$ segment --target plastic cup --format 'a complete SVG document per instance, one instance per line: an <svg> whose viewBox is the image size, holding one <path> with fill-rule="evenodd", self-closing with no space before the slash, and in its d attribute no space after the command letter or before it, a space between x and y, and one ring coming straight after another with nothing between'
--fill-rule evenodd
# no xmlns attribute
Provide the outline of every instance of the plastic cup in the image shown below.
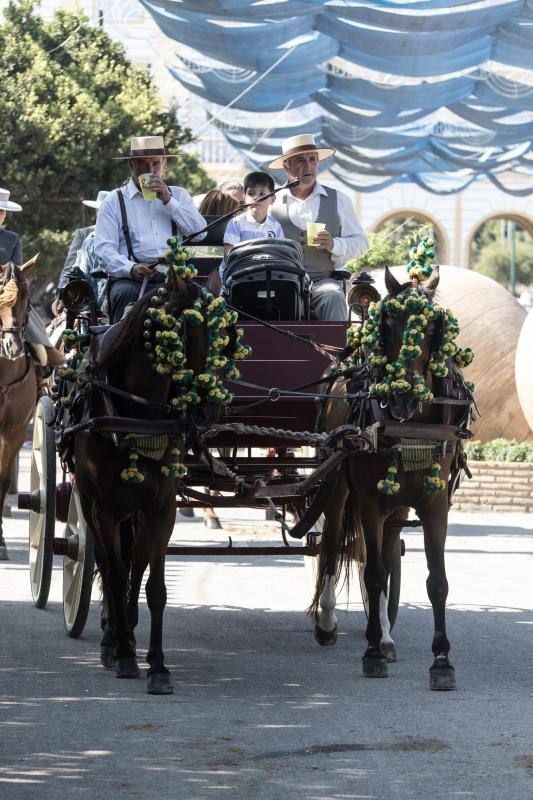
<svg viewBox="0 0 533 800"><path fill-rule="evenodd" d="M149 188L149 184L154 176L150 173L144 173L138 176L139 183L143 196L146 201L150 201L155 200L157 196L156 192Z"/></svg>
<svg viewBox="0 0 533 800"><path fill-rule="evenodd" d="M307 222L307 245L316 247L319 245L314 244L313 240L316 235L321 232L325 230L325 223Z"/></svg>

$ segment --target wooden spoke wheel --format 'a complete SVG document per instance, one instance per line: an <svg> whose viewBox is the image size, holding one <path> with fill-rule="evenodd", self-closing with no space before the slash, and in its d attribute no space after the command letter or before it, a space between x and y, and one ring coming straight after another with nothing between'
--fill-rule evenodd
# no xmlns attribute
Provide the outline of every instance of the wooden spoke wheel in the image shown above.
<svg viewBox="0 0 533 800"><path fill-rule="evenodd" d="M33 427L33 444L30 477L30 494L19 495L19 508L29 508L29 561L31 589L34 605L38 608L45 608L49 594L53 562L53 548L55 524L56 455L53 429L51 425L53 418L53 406L50 398L44 396L39 399L35 413Z"/></svg>
<svg viewBox="0 0 533 800"><path fill-rule="evenodd" d="M65 536L69 542L69 556L64 556L63 569L63 608L65 628L69 637L76 638L80 636L85 626L90 606L95 559L94 554L94 542L92 533L88 528L82 511L80 495L75 481L72 486L65 530Z"/></svg>
<svg viewBox="0 0 533 800"><path fill-rule="evenodd" d="M388 593L388 614L391 631L398 615L401 581L401 564L402 544L399 536L396 541L393 556L391 571L389 578ZM357 561L362 600L366 616L368 619L369 609L369 601L364 579L364 572L366 564L366 554L364 540L360 544L361 547L362 559Z"/></svg>

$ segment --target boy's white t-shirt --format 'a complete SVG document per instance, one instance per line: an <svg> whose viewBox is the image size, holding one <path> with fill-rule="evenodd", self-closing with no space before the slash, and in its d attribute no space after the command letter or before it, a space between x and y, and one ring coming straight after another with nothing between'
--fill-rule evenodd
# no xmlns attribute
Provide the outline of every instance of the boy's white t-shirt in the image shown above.
<svg viewBox="0 0 533 800"><path fill-rule="evenodd" d="M247 211L231 219L226 228L223 239L223 243L234 245L241 242L263 238L284 238L284 233L282 227L279 222L268 213L265 219L262 223L257 222L247 210ZM225 267L225 261L223 260L218 271L222 280Z"/></svg>
<svg viewBox="0 0 533 800"><path fill-rule="evenodd" d="M226 228L223 239L224 244L229 244L233 245L243 241L252 240L260 238L284 238L284 232L279 222L268 213L265 219L262 223L257 222L248 210L231 219Z"/></svg>

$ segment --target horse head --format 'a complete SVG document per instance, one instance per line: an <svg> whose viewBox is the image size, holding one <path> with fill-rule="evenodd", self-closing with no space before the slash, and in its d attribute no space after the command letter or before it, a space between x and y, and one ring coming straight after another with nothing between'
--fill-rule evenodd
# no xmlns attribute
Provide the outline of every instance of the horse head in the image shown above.
<svg viewBox="0 0 533 800"><path fill-rule="evenodd" d="M428 320L426 325L413 337L409 337L409 322L416 310L405 306L409 296L422 298L432 303L439 281L439 268L435 267L429 279L423 283L409 282L402 284L396 279L387 266L385 272L385 283L388 294L384 300L379 335L381 348L389 364L398 363L398 357L405 347L413 346L413 357L408 360L404 373L401 378L402 391L391 393L388 399L388 407L394 418L402 420L411 419L418 408L420 398L414 391L417 376L427 377L430 359L439 344L439 334L442 329L442 314ZM397 310L393 307L397 304L387 304L392 300L398 301Z"/></svg>
<svg viewBox="0 0 533 800"><path fill-rule="evenodd" d="M24 340L24 334L29 302L29 286L27 276L36 263L38 255L18 268L10 262L0 266L0 340L1 344L0 357L10 360L14 360L23 356L25 351Z"/></svg>

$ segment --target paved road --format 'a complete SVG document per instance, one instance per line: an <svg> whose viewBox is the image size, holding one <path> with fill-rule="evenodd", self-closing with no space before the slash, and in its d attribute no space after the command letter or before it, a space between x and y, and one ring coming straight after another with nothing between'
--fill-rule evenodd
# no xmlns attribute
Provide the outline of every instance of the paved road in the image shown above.
<svg viewBox="0 0 533 800"><path fill-rule="evenodd" d="M26 557L26 513L16 511L5 527L12 561L0 564L0 607L3 645L0 651L0 800L92 798L187 800L234 797L238 800L426 800L431 797L518 800L533 797L533 676L532 519L525 516L452 515L447 559L450 588L448 622L459 687L455 693L431 693L428 688L432 618L425 591L425 566L420 533L406 534L407 553L403 561L402 602L394 634L400 654L388 680L364 680L361 673L365 621L356 586L348 614L341 613L338 647L320 649L313 640L311 622L302 612L310 597L304 566L300 557L168 559L169 604L165 619L166 660L173 673L175 693L171 698L146 696L144 681L120 681L99 666L98 605L94 602L84 636L76 641L64 636L61 607L61 560L57 557L50 602L44 611L35 610L30 601ZM226 527L236 541L250 540L255 529L263 543L274 536L275 526L246 511L236 523L225 513ZM185 541L216 541L200 522L178 522L175 535ZM138 639L140 647L147 646L148 612L142 605Z"/></svg>

